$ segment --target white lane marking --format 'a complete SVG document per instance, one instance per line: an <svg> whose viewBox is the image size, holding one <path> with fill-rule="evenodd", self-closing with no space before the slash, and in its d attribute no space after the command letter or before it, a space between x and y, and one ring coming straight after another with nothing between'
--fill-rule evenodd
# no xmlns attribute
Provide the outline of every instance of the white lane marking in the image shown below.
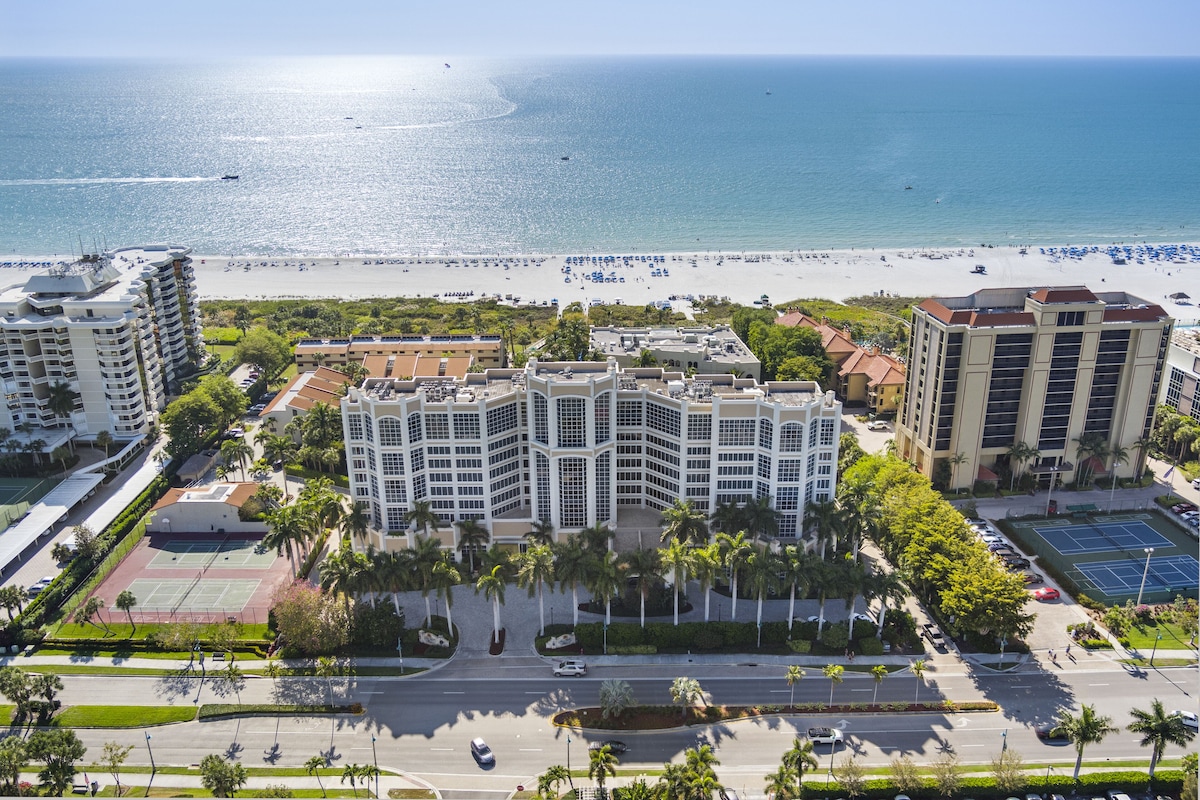
<svg viewBox="0 0 1200 800"><path fill-rule="evenodd" d="M446 695L464 695L466 691L444 691L443 694Z"/></svg>

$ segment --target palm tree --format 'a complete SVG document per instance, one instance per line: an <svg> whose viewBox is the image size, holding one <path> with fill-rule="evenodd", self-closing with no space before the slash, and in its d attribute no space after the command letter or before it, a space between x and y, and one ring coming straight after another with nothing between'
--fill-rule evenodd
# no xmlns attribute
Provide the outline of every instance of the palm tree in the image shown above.
<svg viewBox="0 0 1200 800"><path fill-rule="evenodd" d="M743 513L747 532L751 538L756 540L760 538L770 539L777 536L779 531L778 522L778 513L773 507L773 497L765 496L748 501L743 508Z"/></svg>
<svg viewBox="0 0 1200 800"><path fill-rule="evenodd" d="M859 595L862 591L866 582L864 568L850 560L846 560L840 564L840 590L845 599L848 616L848 641L852 644L854 640L853 634L855 621L854 616L854 609Z"/></svg>
<svg viewBox="0 0 1200 800"><path fill-rule="evenodd" d="M625 554L622 559L625 569L636 581L635 587L640 599L640 626L645 629L645 606L650 592L662 579L662 566L659 551L651 549L638 549Z"/></svg>
<svg viewBox="0 0 1200 800"><path fill-rule="evenodd" d="M833 694L835 686L843 682L844 666L831 664L822 668L823 675L831 681L831 688L829 704L832 705Z"/></svg>
<svg viewBox="0 0 1200 800"><path fill-rule="evenodd" d="M72 456L71 450L66 447L60 446L54 448L50 455L51 461L59 461L64 475L67 470L67 462Z"/></svg>
<svg viewBox="0 0 1200 800"><path fill-rule="evenodd" d="M723 563L731 578L732 602L731 621L736 621L739 576L753 548L747 538L744 530L734 535L719 533L716 538L722 558Z"/></svg>
<svg viewBox="0 0 1200 800"><path fill-rule="evenodd" d="M453 564L449 553L444 553L443 558L434 565L431 575L431 584L438 597L444 599L446 611L448 637L454 639L454 630L452 622L453 586L462 583L462 577L457 567Z"/></svg>
<svg viewBox="0 0 1200 800"><path fill-rule="evenodd" d="M1140 482L1144 468L1147 454L1154 441L1152 437L1140 437L1131 444L1137 451L1137 459L1135 473L1135 481Z"/></svg>
<svg viewBox="0 0 1200 800"><path fill-rule="evenodd" d="M133 592L128 590L124 590L118 594L115 600L115 606L120 610L125 611L129 620L131 627L131 638L136 632L136 626L132 619L131 611L137 604L137 599Z"/></svg>
<svg viewBox="0 0 1200 800"><path fill-rule="evenodd" d="M768 797L774 800L798 800L800 796L792 782L794 776L785 765L781 765L775 773L767 774L765 782L765 789Z"/></svg>
<svg viewBox="0 0 1200 800"><path fill-rule="evenodd" d="M669 537L669 542L668 546L659 550L660 561L663 570L671 575L673 594L673 624L678 627L679 621L679 599L681 586L686 582L689 569L693 560L692 551L681 538Z"/></svg>
<svg viewBox="0 0 1200 800"><path fill-rule="evenodd" d="M114 441L112 434L107 430L101 430L96 435L94 441L94 446L103 448L105 453L105 459L109 454L109 449Z"/></svg>
<svg viewBox="0 0 1200 800"><path fill-rule="evenodd" d="M352 620L350 605L350 598L357 588L360 575L369 566L365 556L348 549L343 549L327 556L320 566L320 581L322 589L342 596L348 623Z"/></svg>
<svg viewBox="0 0 1200 800"><path fill-rule="evenodd" d="M615 533L610 527L598 521L593 525L583 529L579 532L580 540L584 550L594 555L598 555L609 550L611 540L615 537Z"/></svg>
<svg viewBox="0 0 1200 800"><path fill-rule="evenodd" d="M539 636L545 636L544 589L545 582L554 580L554 559L552 549L547 545L538 545L530 548L518 557L517 583L519 587L528 588L529 597L537 596L539 611Z"/></svg>
<svg viewBox="0 0 1200 800"><path fill-rule="evenodd" d="M63 427L65 423L64 418L69 418L74 410L75 400L79 396L66 381L57 381L49 386L46 406L58 419L55 427Z"/></svg>
<svg viewBox="0 0 1200 800"><path fill-rule="evenodd" d="M864 587L864 593L870 598L879 599L881 604L879 609L875 637L881 639L888 607L888 600L898 604L902 602L908 595L900 574L894 571L876 572Z"/></svg>
<svg viewBox="0 0 1200 800"><path fill-rule="evenodd" d="M97 628L94 620L99 618L106 635L110 632L103 618L99 617L99 611L104 607L104 600L96 596L89 598L81 607L77 609L72 620L77 624L90 624Z"/></svg>
<svg viewBox="0 0 1200 800"><path fill-rule="evenodd" d="M1129 455L1128 449L1118 445L1113 445L1109 450L1109 455L1112 460L1110 468L1111 472L1110 476L1111 482L1109 511L1112 512L1115 496L1115 490L1118 481L1116 473L1117 466L1127 464Z"/></svg>
<svg viewBox="0 0 1200 800"><path fill-rule="evenodd" d="M829 562L818 559L810 578L810 585L817 593L819 602L817 639L821 640L825 619L825 603L832 592L837 592L840 587L843 576L846 571L845 562Z"/></svg>
<svg viewBox="0 0 1200 800"><path fill-rule="evenodd" d="M498 644L500 640L500 606L504 601L504 594L506 586L502 573L502 566L496 565L490 572L483 575L476 581L476 594L483 592L486 598L492 601L493 607L494 631L494 642Z"/></svg>
<svg viewBox="0 0 1200 800"><path fill-rule="evenodd" d="M747 559L746 566L748 587L757 600L757 608L756 623L758 634L757 647L761 647L761 637L763 602L766 595L777 590L779 581L778 576L781 566L780 559L768 550L752 552Z"/></svg>
<svg viewBox="0 0 1200 800"><path fill-rule="evenodd" d="M605 784L608 777L616 775L616 767L620 762L609 745L605 744L599 748L589 749L589 777L596 782L601 797L605 796Z"/></svg>
<svg viewBox="0 0 1200 800"><path fill-rule="evenodd" d="M476 571L475 554L480 548L485 549L490 540L490 532L476 520L469 519L458 522L459 532L459 547L464 556L469 555L472 573Z"/></svg>
<svg viewBox="0 0 1200 800"><path fill-rule="evenodd" d="M614 553L609 552L595 559L589 578L589 588L595 600L603 599L605 610L605 626L611 624L611 599L621 591L623 583L618 556Z"/></svg>
<svg viewBox="0 0 1200 800"><path fill-rule="evenodd" d="M1143 747L1149 746L1153 747L1149 771L1149 779L1153 781L1156 766L1168 744L1174 744L1185 748L1195 735L1195 731L1186 727L1180 715L1166 713L1161 700L1153 699L1150 710L1132 709L1130 712L1135 721L1126 728L1131 732L1141 734L1142 738L1139 744Z"/></svg>
<svg viewBox="0 0 1200 800"><path fill-rule="evenodd" d="M401 615L399 594L409 588L414 576L410 562L411 551L402 551L388 552L384 551L375 554L373 569L380 589L390 594L395 612L397 616Z"/></svg>
<svg viewBox="0 0 1200 800"><path fill-rule="evenodd" d="M243 480L245 480L245 466L253 458L254 454L252 447L241 438L225 441L221 447L221 457L226 465L237 465Z"/></svg>
<svg viewBox="0 0 1200 800"><path fill-rule="evenodd" d="M919 695L919 689L923 680L923 676L926 670L926 663L924 659L917 659L911 663L910 670L916 680L916 690L914 694L914 705Z"/></svg>
<svg viewBox="0 0 1200 800"><path fill-rule="evenodd" d="M805 507L804 517L806 524L811 519L816 532L817 541L820 545L820 558L825 559L826 550L829 543L838 539L844 526L844 520L839 506L835 500L808 502Z"/></svg>
<svg viewBox="0 0 1200 800"><path fill-rule="evenodd" d="M315 776L318 780L318 784L322 792L322 798L327 796L320 778L320 769L327 766L327 759L323 756L318 755L310 758L305 762L304 767L307 774Z"/></svg>
<svg viewBox="0 0 1200 800"><path fill-rule="evenodd" d="M720 532L731 534L745 527L743 511L735 502L718 504L710 518L715 529Z"/></svg>
<svg viewBox="0 0 1200 800"><path fill-rule="evenodd" d="M1050 733L1057 735L1063 735L1074 744L1077 752L1077 758L1073 775L1073 780L1078 783L1085 746L1092 743L1099 744L1110 733L1117 732L1117 728L1111 725L1111 717L1096 715L1094 706L1082 704L1079 716L1075 716L1065 711L1059 714L1057 723Z"/></svg>
<svg viewBox="0 0 1200 800"><path fill-rule="evenodd" d="M703 513L695 509L690 500L676 499L671 507L663 511L660 522L662 526L661 541L666 543L670 538L687 543L702 544L707 542L709 535L706 517Z"/></svg>
<svg viewBox="0 0 1200 800"><path fill-rule="evenodd" d="M783 763L796 778L798 792L802 790L803 777L806 771L818 769L819 763L813 751L813 742L806 738L794 737L792 747L783 755Z"/></svg>
<svg viewBox="0 0 1200 800"><path fill-rule="evenodd" d="M538 778L538 791L540 796L551 797L558 797L560 786L565 783L570 783L570 774L564 765L552 765Z"/></svg>
<svg viewBox="0 0 1200 800"><path fill-rule="evenodd" d="M880 685L890 673L885 665L880 664L872 667L871 672L875 685L872 703L874 706L877 702L877 696Z"/></svg>
<svg viewBox="0 0 1200 800"><path fill-rule="evenodd" d="M801 545L788 545L782 550L781 567L789 588L788 630L791 631L794 618L794 609L798 585L803 588L806 594L810 587L810 578L813 572L814 557L807 553Z"/></svg>
<svg viewBox="0 0 1200 800"><path fill-rule="evenodd" d="M796 665L791 665L787 667L786 678L786 682L790 690L790 699L789 706L794 709L795 708L794 699L794 692L795 684L801 681L806 673L802 668Z"/></svg>
<svg viewBox="0 0 1200 800"><path fill-rule="evenodd" d="M532 531L525 534L525 538L530 544L541 545L550 545L554 543L554 526L552 522L544 520L532 522Z"/></svg>
<svg viewBox="0 0 1200 800"><path fill-rule="evenodd" d="M342 528L345 534L349 535L360 542L364 542L369 531L371 519L367 505L359 501L354 501L349 510L341 520Z"/></svg>
<svg viewBox="0 0 1200 800"><path fill-rule="evenodd" d="M690 800L699 800L703 798L711 798L714 791L721 788L714 767L719 766L721 762L717 759L710 745L705 744L685 750L685 770L687 777L687 785L688 793L684 796Z"/></svg>
<svg viewBox="0 0 1200 800"><path fill-rule="evenodd" d="M947 488L953 488L956 494L960 492L961 488L956 480L959 466L968 461L967 455L961 452L957 452L946 459L952 465L951 476L951 482L953 486Z"/></svg>
<svg viewBox="0 0 1200 800"><path fill-rule="evenodd" d="M566 541L553 545L555 556L555 575L558 580L560 592L565 592L569 584L572 594L573 625L577 627L579 610L578 589L580 584L586 584L590 573L592 558L583 548L578 538L572 534Z"/></svg>
<svg viewBox="0 0 1200 800"><path fill-rule="evenodd" d="M442 551L438 540L424 537L418 534L415 538L415 546L409 549L410 556L408 562L413 571L414 583L420 590L424 599L426 610L426 627L432 627L432 612L429 596L430 592L433 588L432 579L432 573L435 565L442 560Z"/></svg>
<svg viewBox="0 0 1200 800"><path fill-rule="evenodd" d="M345 783L348 779L352 788L353 797L357 798L356 789L357 780L363 775L363 768L357 764L347 764L343 769L340 782Z"/></svg>
<svg viewBox="0 0 1200 800"><path fill-rule="evenodd" d="M670 692L673 702L681 706L681 717L686 718L686 711L698 701L703 698L703 693L698 680L682 676L674 679L670 688Z"/></svg>
<svg viewBox="0 0 1200 800"><path fill-rule="evenodd" d="M439 531L443 520L432 510L431 501L418 500L412 503L412 507L405 515L405 521L416 530L421 530L428 536L431 531L435 533Z"/></svg>
<svg viewBox="0 0 1200 800"><path fill-rule="evenodd" d="M692 561L690 566L693 576L699 585L699 590L704 598L704 622L708 622L710 618L709 612L711 595L710 590L712 584L722 566L719 543L712 542L704 546L693 548L692 553Z"/></svg>

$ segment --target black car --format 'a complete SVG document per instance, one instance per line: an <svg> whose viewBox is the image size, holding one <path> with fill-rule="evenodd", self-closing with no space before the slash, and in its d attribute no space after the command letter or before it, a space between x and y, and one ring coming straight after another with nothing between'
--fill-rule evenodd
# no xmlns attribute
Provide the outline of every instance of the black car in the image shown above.
<svg viewBox="0 0 1200 800"><path fill-rule="evenodd" d="M1042 725L1037 726L1035 731L1038 738L1045 741L1067 741L1066 733L1055 723Z"/></svg>
<svg viewBox="0 0 1200 800"><path fill-rule="evenodd" d="M623 754L628 751L628 747L624 742L617 740L602 740L589 743L588 750L599 750L606 746L608 746L612 754L617 755Z"/></svg>
<svg viewBox="0 0 1200 800"><path fill-rule="evenodd" d="M1004 563L1009 570L1025 569L1031 567L1031 562L1025 558L1016 556L1014 557L1009 557L1004 559Z"/></svg>

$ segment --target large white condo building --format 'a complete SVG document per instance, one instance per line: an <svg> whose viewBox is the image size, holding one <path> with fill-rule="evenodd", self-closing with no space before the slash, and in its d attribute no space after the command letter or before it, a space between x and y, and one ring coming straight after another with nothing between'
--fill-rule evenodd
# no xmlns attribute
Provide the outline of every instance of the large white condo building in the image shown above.
<svg viewBox="0 0 1200 800"><path fill-rule="evenodd" d="M719 374L694 378L659 368L624 368L611 358L606 362L540 363L532 359L524 369L494 369L449 380L368 379L342 399L342 407L352 495L369 508L375 526L374 545L385 550L410 545L406 516L415 501L427 501L443 521L480 520L499 545L519 543L534 521L549 521L559 535L599 523L621 528L652 527L660 511L682 497L707 514L718 504L770 496L780 516L780 536L793 539L801 531L804 502L829 499L834 491L841 405L814 382L760 382ZM438 534L445 547L457 547L456 534L448 526Z"/></svg>
<svg viewBox="0 0 1200 800"><path fill-rule="evenodd" d="M41 428L69 426L76 436L92 437L105 429L118 440L131 438L147 430L180 378L193 369L203 348L194 275L187 247L163 245L119 250L52 267L49 271L27 276L0 291L0 372L8 420L0 418L0 425L14 429L25 423ZM68 415L56 414L51 399L53 388L65 384L74 394L74 407Z"/></svg>

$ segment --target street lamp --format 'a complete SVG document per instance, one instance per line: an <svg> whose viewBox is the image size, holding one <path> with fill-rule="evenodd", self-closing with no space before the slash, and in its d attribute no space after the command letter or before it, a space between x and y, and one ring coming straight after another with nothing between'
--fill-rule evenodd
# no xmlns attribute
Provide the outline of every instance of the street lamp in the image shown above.
<svg viewBox="0 0 1200 800"><path fill-rule="evenodd" d="M572 775L571 777L570 756L570 750L571 738L568 734L566 738L567 748L567 756L566 763L568 775L568 780L570 785L574 790Z"/></svg>
<svg viewBox="0 0 1200 800"><path fill-rule="evenodd" d="M1049 780L1050 774L1053 769L1052 765L1047 764L1047 769L1045 781L1045 793L1048 794L1049 792Z"/></svg>
<svg viewBox="0 0 1200 800"><path fill-rule="evenodd" d="M1141 604L1146 580L1151 557L1154 552L1154 548L1150 547L1143 549L1146 554L1146 560L1137 599L1135 606L1140 606Z"/></svg>
<svg viewBox="0 0 1200 800"><path fill-rule="evenodd" d="M145 739L151 762L152 770L152 777L156 772L156 768L150 743L151 739L151 734L147 733L145 735Z"/></svg>
<svg viewBox="0 0 1200 800"><path fill-rule="evenodd" d="M1002 747L1001 752L1002 754L1006 751L1007 747L1007 729L1002 730Z"/></svg>
<svg viewBox="0 0 1200 800"><path fill-rule="evenodd" d="M376 794L376 798L380 798L379 789L379 774L376 750L376 738L373 734L371 738L374 768L375 772Z"/></svg>
<svg viewBox="0 0 1200 800"><path fill-rule="evenodd" d="M1162 634L1158 632L1152 651L1152 655L1150 661L1150 666L1153 667L1158 643L1162 638Z"/></svg>

